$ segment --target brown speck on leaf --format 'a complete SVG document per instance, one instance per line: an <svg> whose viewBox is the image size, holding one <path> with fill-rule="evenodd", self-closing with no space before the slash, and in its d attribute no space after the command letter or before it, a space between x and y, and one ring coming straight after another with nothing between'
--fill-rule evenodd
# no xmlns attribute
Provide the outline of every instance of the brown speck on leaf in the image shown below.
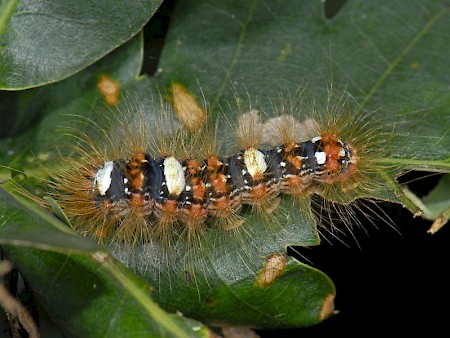
<svg viewBox="0 0 450 338"><path fill-rule="evenodd" d="M173 83L170 89L171 96L170 101L175 112L177 116L180 121L187 129L191 131L195 131L199 129L203 126L206 121L207 117L207 113L205 109L198 103L196 99L190 91L184 86L178 83Z"/></svg>
<svg viewBox="0 0 450 338"><path fill-rule="evenodd" d="M326 319L332 315L336 314L337 312L334 308L334 301L335 295L333 294L328 294L325 298L323 302L321 311L320 312L319 317L320 321L322 321Z"/></svg>
<svg viewBox="0 0 450 338"><path fill-rule="evenodd" d="M99 89L101 93L104 97L105 103L111 106L116 106L119 102L120 87L119 83L110 77L110 76L104 74L102 75L101 75L97 84L97 88Z"/></svg>
<svg viewBox="0 0 450 338"><path fill-rule="evenodd" d="M446 224L447 224L450 219L450 208L449 208L441 214L436 218L427 232L427 233L434 234L439 230Z"/></svg>
<svg viewBox="0 0 450 338"><path fill-rule="evenodd" d="M268 256L265 261L265 264L263 268L259 273L256 279L255 285L265 288L273 284L276 280L279 277L285 272L286 268L286 257L278 253L273 253Z"/></svg>

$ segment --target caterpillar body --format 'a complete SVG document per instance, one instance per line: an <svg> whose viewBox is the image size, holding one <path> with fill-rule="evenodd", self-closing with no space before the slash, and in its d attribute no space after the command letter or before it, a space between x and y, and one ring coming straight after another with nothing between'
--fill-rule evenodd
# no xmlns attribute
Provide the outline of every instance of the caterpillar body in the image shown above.
<svg viewBox="0 0 450 338"><path fill-rule="evenodd" d="M352 173L357 165L356 151L334 135L325 134L313 138L309 141L284 144L269 150L250 148L244 149L234 156L222 157L211 156L202 162L192 159L179 160L170 155L153 158L149 153L136 153L132 159L117 159L104 162L101 168L92 168L95 172L86 183L91 185L91 191L86 191L86 199L91 199L95 206L105 209L105 229L116 228L132 209L138 207L144 218L163 223L178 222L188 227L202 226L208 216L226 219L238 213L243 204L260 206L275 199L280 193L289 194L296 194L307 189L314 184L331 184ZM227 227L239 226L239 218L235 224L227 222ZM77 210L65 209L71 214Z"/></svg>
<svg viewBox="0 0 450 338"><path fill-rule="evenodd" d="M113 129L104 128L104 123L95 126L96 136L92 137L85 134L77 137L83 141L75 148L83 158L82 162L77 158L66 159L68 170L54 174L51 185L55 188L53 195L79 231L98 240L134 246L151 242L163 242L164 247L171 247L183 237L202 239L204 233L213 228L226 232L239 232L246 220L242 210L249 206L254 213L272 218L267 223L277 223L275 214L282 196L291 196L302 202L298 205L301 209L313 194L328 196L330 192L342 194L351 190L369 190L370 180L364 181L365 175L364 166L371 160L366 147L374 138L370 136L376 129L369 131L368 141L363 145L349 133L349 141L339 136L345 126L355 133L355 125L366 126L365 119L348 120L342 113L327 123L325 128L315 120L309 119L301 121L291 115L282 114L263 122L257 109L239 116L234 137L239 145L236 151L228 156L220 155L208 124L193 132L182 130L170 136L164 136L161 126L167 125L166 121L159 121L155 130L142 114L134 123L120 122L131 120L121 113L114 118L106 118ZM312 212L305 207L303 211L307 216Z"/></svg>
<svg viewBox="0 0 450 338"><path fill-rule="evenodd" d="M318 244L317 233L324 229L339 237L341 223L350 228L359 222L349 205L356 199L365 198L364 203L383 198L386 187L379 175L385 168L379 160L386 152L385 142L392 134L369 113L347 108L347 99L340 93L338 99L330 97L322 109L312 106L301 120L293 109L275 109L275 116L250 108L239 114L236 124L209 121L196 128L186 128L173 117L171 108L164 104L152 106L160 118L148 114L148 108L124 98L119 100L124 104L102 114L98 120L76 119L81 125L68 127L75 153L63 159L66 167L50 170L50 194L62 208L76 230L86 236L109 245L113 255L146 279L160 292L152 295L169 310L177 312L178 306L167 294L189 293L194 305L207 303L222 284L231 285L241 278L251 278L245 284L266 289L285 273L287 268L286 247L290 245L312 246ZM324 276L320 281L327 286L319 298L329 300L323 319L331 314L334 291ZM224 139L216 136L218 129L234 141L234 150L220 151ZM368 217L388 217L370 203ZM196 314L198 309L187 306L182 312ZM321 204L314 205L316 195L322 197ZM307 279L309 267L303 271ZM321 213L314 213L318 205ZM210 318L206 311L203 318Z"/></svg>

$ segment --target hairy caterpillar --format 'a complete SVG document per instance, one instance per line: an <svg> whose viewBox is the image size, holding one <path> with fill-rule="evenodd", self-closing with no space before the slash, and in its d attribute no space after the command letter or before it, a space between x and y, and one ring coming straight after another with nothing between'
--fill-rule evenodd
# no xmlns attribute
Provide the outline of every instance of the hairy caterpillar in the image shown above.
<svg viewBox="0 0 450 338"><path fill-rule="evenodd" d="M173 311L178 310L172 299L167 300L167 282L173 294L189 292L179 281L193 286L197 293L190 295L203 305L209 298L208 289L195 286L207 285L216 290L218 280L231 285L237 278L234 270L249 270L257 288L266 289L286 272L285 247L289 244L305 246L317 245L314 231L328 231L339 238L339 233L346 231L339 225L350 228L359 222L349 205L357 198L362 198L369 207L368 220L372 217L386 218L370 199L383 199L387 187L380 176L384 169L380 159L393 149L385 147L393 133L371 115L352 106L344 94L330 94L321 106L308 103L310 110L296 110L297 104L275 104L273 113L248 107L240 109L235 126L227 120L199 119L205 121L195 128L186 128L172 117L170 107L155 100L153 116L146 107L128 98L121 98L121 105L105 112L100 120L77 118L78 123L69 127L70 140L74 140L73 155L63 159L64 166L50 171L50 194L58 203L79 232L111 246L113 253L131 268L148 277L160 292L155 297ZM225 188L222 195L215 196L212 174L222 178ZM188 202L195 201L192 193L195 179L203 198L193 209ZM197 120L200 106L194 99L184 111L188 119L192 110ZM210 320L210 314L198 315L195 309L183 308L183 312ZM227 207L217 210L213 204L223 196ZM218 135L222 133L229 137L230 146ZM208 161L216 164L216 171L208 169ZM260 257L265 261L266 269L260 270ZM190 100L194 97L187 92L182 100ZM329 306L323 318L332 313ZM387 169L396 171L402 169L395 166ZM321 197L317 206L315 196Z"/></svg>
<svg viewBox="0 0 450 338"><path fill-rule="evenodd" d="M420 97L417 101L422 101L422 95L418 95L414 91L407 90L407 94L403 94L401 88L396 81L387 83L389 87L380 86L389 76L387 75L391 74L395 80L398 74L402 79L407 78L404 74L404 68L400 68L397 66L404 66L407 68L409 64L416 69L421 69L424 64L419 55L411 55L411 59L404 59L405 63L400 62L408 52L412 45L408 45L407 42L410 41L407 37L402 36L398 41L406 41L398 46L407 47L406 49L394 50L392 54L390 50L379 49L376 47L381 47L373 34L364 34L369 32L365 28L364 23L358 20L354 21L350 21L354 23L354 27L357 27L357 31L363 34L359 34L364 37L362 44L350 47L351 52L349 52L349 46L345 43L341 43L340 39L337 40L337 45L342 45L343 53L348 56L340 60L340 57L337 57L339 65L342 65L342 73L340 71L339 78L342 74L346 74L350 68L353 72L355 62L354 51L356 50L360 56L360 63L363 67L358 68L367 68L369 72L361 72L358 78L358 74L348 74L353 81L352 92L360 97L361 97L361 102L379 103L386 104L386 107L391 110L396 112L414 109L418 109L416 105L409 106L408 103L411 97ZM337 202L333 205L343 205L343 208L346 214L338 214L337 217L347 219L344 224L350 224L352 216L347 211L345 198L352 199L356 198L359 193L365 193L366 197L373 191L377 192L381 189L386 186L382 181L378 182L374 179L370 177L372 173L376 173L380 167L376 160L366 160L371 157L366 155L369 154L379 158L377 159L382 159L385 154L391 153L391 149L389 149L392 143L390 142L381 142L381 136L384 133L377 131L371 134L366 132L361 134L358 138L360 146L361 144L369 150L363 158L365 159L358 162L358 167L359 171L358 175L353 176L353 180L345 180L341 183L336 182L330 185L326 185L312 184L316 187L306 190L303 194L299 194L295 200L305 200L305 204L300 208L305 215L308 215L310 209L308 200L310 196L319 195L324 195L324 200L328 203L333 203L333 197L337 199ZM203 251L196 250L197 245L204 247L209 246L212 250L214 245L209 243L210 236L209 235L210 231L214 231L218 234L220 233L225 237L232 232L237 234L236 238L228 238L231 240L235 239L240 240L246 236L245 231L250 232L249 238L252 239L256 238L255 232L260 230L260 227L256 226L249 226L248 221L241 225L240 226L238 221L243 219L247 220L251 218L254 214L258 214L260 210L265 208L252 207L248 208L246 204L240 203L243 204L239 212L234 213L234 217L220 218L210 217L203 223L209 227L204 228L200 227L195 227L192 231L188 228L184 228L182 222L175 219L173 223L168 221L167 225L168 231L153 231L152 228L146 236L154 243L159 242L161 238L163 243L165 242L163 246L169 249L178 249L174 247L182 247L182 243L186 243L189 248L201 253ZM310 48L305 48L305 41L292 40L280 39L284 41L280 55L285 57L277 59L278 63L283 63L289 55L295 56L295 60L292 57L287 59L287 64L289 68L285 68L285 72L280 72L280 70L274 62L269 62L273 67L267 67L271 69L273 74L280 73L282 78L285 78L289 81L296 81L300 78L315 78L317 74L320 70L315 67L311 67L309 63L304 63L305 55L301 53L302 57L298 58L298 49L308 51L307 56L311 57L311 59L316 59L317 53L313 52L309 52ZM255 70L257 74L256 81L252 81L253 83L258 82L262 85L263 88L270 89L272 92L273 87L277 85L277 81L271 81L266 84L266 79L271 78L271 76L267 76L267 72L261 72L262 68L256 67L251 67L250 77L246 72L242 72L240 67L233 68L236 60L233 56L233 61L227 69L221 62L214 62L215 67L218 64L218 68L228 70L226 76L228 76L237 83L244 80L245 81L252 78ZM270 233L270 230L274 231L278 229L283 228L284 224L282 217L276 214L280 209L285 214L294 218L291 206L282 205L282 206L279 205L273 212L261 213L263 220L266 216L271 220L275 220L279 223L272 229L269 225L265 226L270 222L261 222L263 227L265 227ZM107 231L103 231L101 227L99 227L103 224L90 217L84 225L76 221L77 229L83 231L88 235L89 229L100 230L93 232L94 237L106 242L110 235ZM178 58L184 64L181 72L173 74L169 67L168 77L172 77L184 82L190 75L186 65L191 65L190 61L186 62L186 58ZM181 156L188 155L190 157L195 156L195 149L189 146L184 150L178 151L182 154L173 154L179 152L173 147L177 143L168 142L168 148L171 152L173 158L177 159L181 159ZM242 51L240 48L234 49L234 56L239 56L241 51L245 52L245 49L258 51L255 53L263 55L266 53L261 53L260 44L260 40L257 40L253 49L251 44L249 49L246 45L242 46ZM149 217L150 225L155 225L153 228L163 229L159 225L165 223L160 221L159 215L154 215ZM340 229L336 221L334 216L327 217L326 208L325 209L325 213L322 213L325 222L330 224L336 229ZM366 153L354 145L356 143L347 141L348 132L343 133L339 133L339 139L354 146L357 150L357 154ZM239 148L235 151L229 151L219 152L217 153L227 158L233 156L239 152ZM423 93L423 87L429 88L430 84L426 81L422 81L423 72L420 72L420 81L416 81L424 84L424 86L419 88L421 93ZM308 112L301 111L295 114L300 121L311 114ZM274 47L272 44L262 44L268 47L276 53L281 50L279 45ZM244 61L243 67L248 68L247 63L249 59L246 53L242 53L241 56L246 56L241 58L241 61ZM404 103L397 105L390 105L388 101L390 97L392 100L392 92L395 98L394 101ZM354 9L353 13L366 13L367 7L362 10L354 5ZM110 161L105 157L103 157L104 162L100 162L100 167L96 168L94 173L98 173L99 169L106 163ZM286 36L298 37L299 35L297 30L291 31ZM220 74L218 77L216 72L213 77L209 75L213 72L207 72L209 77L220 80ZM423 146L423 148L431 153L434 147L430 146ZM101 137L103 133L101 132L96 134L90 134L92 138ZM282 201L289 200L290 196L280 195ZM313 69L312 74L307 74L303 71L308 68ZM218 86L211 85L211 93L217 90ZM298 143L307 142L307 140L300 140L296 137L294 141ZM229 30L227 26L223 26L227 36L229 36ZM271 54L268 54L269 56L268 60L263 60L266 62L269 60L276 60ZM297 68L298 70L297 74L291 74L290 70ZM186 43L187 49L192 51L192 44ZM121 148L116 148L121 150L119 155L126 155L126 152ZM146 259L150 261L154 257L150 255L145 255ZM298 17L291 21L298 25L299 20ZM322 126L319 129L327 130L326 125L318 123ZM290 6L283 6L283 8L289 8L288 13L294 9ZM321 22L319 27L322 34L323 32L323 23ZM210 55L202 48L201 53L203 55ZM351 117L347 118L347 121L358 115L354 112ZM115 135L112 131L109 137L119 137L120 135ZM220 225L230 223L232 224L227 228ZM410 140L416 143L419 139L414 137ZM323 62L321 59L317 64L328 64L328 62ZM179 39L176 39L177 43L177 54L180 49L178 45ZM128 239L127 243L139 243L139 241L135 242ZM270 41L271 39L265 36L263 41ZM161 156L156 152L151 155L156 157ZM385 34L381 34L381 39L386 40ZM186 280L190 278L189 274L185 272ZM299 46L299 49L295 48L291 51L292 46ZM420 60L420 67L417 67L417 60ZM384 12L379 16L385 19ZM377 126L376 120L375 123L369 123L373 126ZM399 70L399 73L395 72L392 74L392 70ZM329 113L324 115L334 116L330 111ZM369 46L373 48L367 48L367 42L370 42ZM77 190L78 186L73 186L72 189ZM232 221L233 222L220 221L223 219ZM271 147L263 148L260 150L271 149ZM120 236L113 236L113 238L120 239ZM391 22L401 22L398 20L391 20ZM408 135L414 135L414 132L409 132ZM371 135L375 135L375 138L371 140ZM225 239L220 239L219 243L225 241ZM376 55L375 59L368 56ZM372 23L372 20L366 20L366 22ZM268 238L267 243L270 243L271 238ZM426 13L421 9L420 14ZM379 99L377 100L371 100L372 97ZM387 72L380 72L385 68ZM56 194L55 197L61 196L61 194ZM364 49L368 54L362 53ZM436 55L445 55L440 53L436 53ZM349 22L348 17L344 22ZM242 21L237 20L236 23L240 23ZM416 22L419 20L413 20L410 22ZM315 41L315 35L310 35L314 37L313 41ZM272 40L277 42L279 39L274 39ZM99 130L103 130L103 126L101 126ZM134 227L128 227L128 231ZM329 31L335 32L334 28ZM223 42L222 38L217 41ZM390 94L385 97L384 93ZM305 31L302 28L299 32ZM219 50L215 45L214 49ZM281 244L278 249L281 251ZM385 66L385 61L387 61L387 66ZM428 105L432 105L424 100ZM373 197L378 197L375 193ZM290 242L284 241L282 243L288 243ZM373 96L374 92L378 95ZM361 128L362 130L366 129L367 132L367 128ZM197 37L197 34L191 36ZM296 60L302 60L297 63ZM383 90L380 93L379 88ZM92 227L93 225L97 225L97 227ZM361 17L366 18L363 14ZM116 230L112 227L113 232ZM230 17L234 18L234 14ZM374 25L372 26L376 27L379 25ZM350 41L354 41L353 37ZM345 61L349 61L348 65ZM168 65L167 61L164 65ZM430 62L430 64L434 64L434 62ZM407 75L411 75L409 71ZM202 156L198 159L202 160ZM235 253L239 253L239 251L235 251ZM225 52L220 54L225 55ZM393 62L388 62L393 59ZM234 258L239 259L239 256ZM399 30L396 34L401 32ZM394 58L396 54L398 57ZM386 136L390 135L388 132ZM315 136L312 134L311 138ZM274 147L278 146L276 143ZM128 215L132 216L130 212ZM325 228L328 226L324 224ZM258 29L254 31L260 31ZM243 41L240 38L239 41ZM424 50L430 50L428 48ZM208 97L212 97L209 94ZM113 100L109 102L115 102ZM187 154L183 154L184 151ZM82 158L80 161L84 161ZM237 225L234 228L233 225ZM139 244L135 247L139 247ZM191 260L193 258L191 254ZM259 150L259 145L257 147ZM103 180L98 180L99 182ZM263 33L267 34L268 32ZM127 157L118 157L123 158Z"/></svg>
<svg viewBox="0 0 450 338"><path fill-rule="evenodd" d="M156 242L166 255L181 245L188 254L184 259L191 260L190 254L198 251L210 230L240 239L251 234L245 225L246 215L254 214L261 219L261 227L268 226L278 230L289 217L289 208L295 208L308 219L314 219L310 198L316 194L332 204L322 205L321 222L332 228L335 222L328 213L335 209L334 204L341 205L340 216L346 227L357 221L345 206L358 197L376 196L379 182L376 177L378 166L371 156L382 146L383 133L380 126L375 128L370 124L372 116L362 113L356 117L346 106L349 102L342 96L328 100L325 113L313 110L303 118L294 116L296 112L281 108L274 116L252 109L240 115L235 125L229 121L207 121L207 113L184 88L176 84L172 88L172 105L184 127L167 119L169 107L162 102L159 107L163 114L152 124L145 115L144 108L139 103L125 99L126 110L110 111L101 122L84 121L91 129L90 133L80 133L73 129L68 132L81 141L74 148L75 156L65 160L67 170L53 173L51 178L52 196L60 205L78 231L99 241L133 247ZM219 124L226 126L225 131L236 144L222 156L216 129ZM292 207L278 207L282 198L291 200ZM193 119L200 121L195 128L185 126Z"/></svg>

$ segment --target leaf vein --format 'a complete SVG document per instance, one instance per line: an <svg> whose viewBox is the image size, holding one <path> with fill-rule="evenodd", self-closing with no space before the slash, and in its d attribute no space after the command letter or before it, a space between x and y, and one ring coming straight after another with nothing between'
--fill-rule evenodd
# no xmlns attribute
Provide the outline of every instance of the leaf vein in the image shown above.
<svg viewBox="0 0 450 338"><path fill-rule="evenodd" d="M430 30L433 25L445 14L447 13L447 9L443 7L438 13L433 16L429 20L420 31L418 31L409 43L397 56L393 61L389 63L387 67L369 91L365 96L361 104L361 108L364 107L371 98L375 93L397 66L400 62L414 47Z"/></svg>

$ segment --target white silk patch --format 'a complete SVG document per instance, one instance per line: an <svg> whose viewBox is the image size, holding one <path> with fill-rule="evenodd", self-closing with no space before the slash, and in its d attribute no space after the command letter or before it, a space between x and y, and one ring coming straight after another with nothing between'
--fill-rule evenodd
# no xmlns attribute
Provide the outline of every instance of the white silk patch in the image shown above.
<svg viewBox="0 0 450 338"><path fill-rule="evenodd" d="M264 173L267 169L268 167L264 154L260 151L254 148L250 148L244 151L244 162L247 170L249 174L253 177L257 174L260 173Z"/></svg>
<svg viewBox="0 0 450 338"><path fill-rule="evenodd" d="M113 169L114 165L113 161L109 161L104 163L103 167L98 170L95 174L94 179L94 188L96 188L99 192L101 196L105 196L108 189L110 188L112 180L111 176Z"/></svg>
<svg viewBox="0 0 450 338"><path fill-rule="evenodd" d="M185 174L183 168L181 164L178 160L173 157L169 157L164 160L164 173L168 190L170 194L180 195L184 189L186 184L185 179Z"/></svg>

